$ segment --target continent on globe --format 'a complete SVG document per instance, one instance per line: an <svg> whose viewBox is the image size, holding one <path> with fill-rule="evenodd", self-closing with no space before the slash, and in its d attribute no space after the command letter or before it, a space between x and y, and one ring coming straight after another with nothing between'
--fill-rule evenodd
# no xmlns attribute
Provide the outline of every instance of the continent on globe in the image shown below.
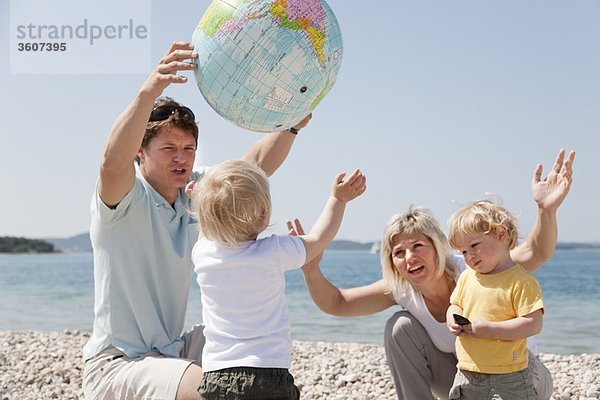
<svg viewBox="0 0 600 400"><path fill-rule="evenodd" d="M194 31L192 41L198 54L195 76L198 87L208 103L218 114L240 127L259 132L273 132L288 129L295 125L313 110L333 87L341 64L343 48L342 38L337 20L329 6L324 0L213 0Z"/></svg>

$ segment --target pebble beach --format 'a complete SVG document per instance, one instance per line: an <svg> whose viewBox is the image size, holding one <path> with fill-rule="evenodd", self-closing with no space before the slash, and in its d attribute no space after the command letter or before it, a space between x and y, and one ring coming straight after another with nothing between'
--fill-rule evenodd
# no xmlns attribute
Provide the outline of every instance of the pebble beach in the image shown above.
<svg viewBox="0 0 600 400"><path fill-rule="evenodd" d="M81 385L83 364L81 349L89 337L89 332L67 331L57 332L15 331L0 331L0 400L59 399L84 399ZM360 399L392 400L396 398L391 378L387 366L383 346L371 344L295 341L291 371L302 394L301 399ZM540 357L554 377L554 390L553 399L592 400L600 399L600 354L559 355L542 353Z"/></svg>

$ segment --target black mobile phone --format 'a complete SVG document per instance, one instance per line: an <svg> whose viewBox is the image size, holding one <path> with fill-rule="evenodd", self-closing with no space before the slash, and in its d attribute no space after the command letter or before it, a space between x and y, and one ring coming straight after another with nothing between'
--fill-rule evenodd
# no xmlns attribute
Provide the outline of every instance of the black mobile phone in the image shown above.
<svg viewBox="0 0 600 400"><path fill-rule="evenodd" d="M453 314L454 319L457 324L462 326L471 324L471 321L464 317L464 316L457 314Z"/></svg>

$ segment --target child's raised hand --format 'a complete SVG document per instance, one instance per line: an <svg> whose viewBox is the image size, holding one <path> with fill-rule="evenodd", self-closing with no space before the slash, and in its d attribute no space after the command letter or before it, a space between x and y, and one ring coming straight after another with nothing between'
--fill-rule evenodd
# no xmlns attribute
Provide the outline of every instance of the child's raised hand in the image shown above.
<svg viewBox="0 0 600 400"><path fill-rule="evenodd" d="M366 178L358 168L354 173L345 179L346 173L344 172L338 174L334 180L331 192L332 196L343 202L348 202L354 199L364 193L366 189Z"/></svg>

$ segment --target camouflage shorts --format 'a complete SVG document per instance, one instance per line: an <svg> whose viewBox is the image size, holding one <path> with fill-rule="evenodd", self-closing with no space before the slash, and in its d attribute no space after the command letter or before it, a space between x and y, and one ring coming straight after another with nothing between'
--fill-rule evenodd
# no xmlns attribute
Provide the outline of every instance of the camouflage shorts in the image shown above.
<svg viewBox="0 0 600 400"><path fill-rule="evenodd" d="M287 369L271 368L235 367L215 371L205 372L198 390L200 400L298 400L300 397L300 392L294 383L294 379Z"/></svg>

